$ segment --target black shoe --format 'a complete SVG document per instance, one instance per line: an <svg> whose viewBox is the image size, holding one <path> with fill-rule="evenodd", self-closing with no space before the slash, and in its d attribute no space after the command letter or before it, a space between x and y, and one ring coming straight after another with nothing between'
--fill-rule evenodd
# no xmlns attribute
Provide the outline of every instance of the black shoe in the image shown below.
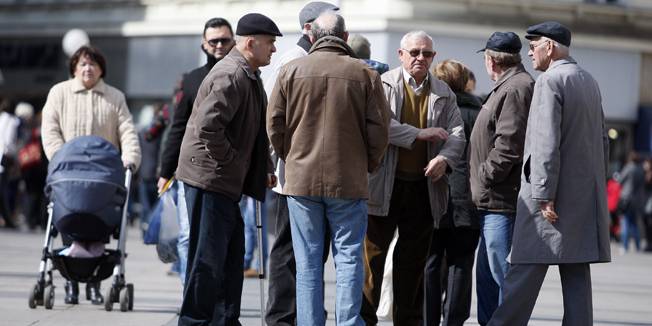
<svg viewBox="0 0 652 326"><path fill-rule="evenodd" d="M78 283L74 281L67 281L65 285L65 287L66 295L64 300L66 304L78 304L78 298L79 292Z"/></svg>
<svg viewBox="0 0 652 326"><path fill-rule="evenodd" d="M100 305L104 303L104 299L100 292L100 283L98 282L96 283L87 283L86 286L86 299L91 301L93 305Z"/></svg>

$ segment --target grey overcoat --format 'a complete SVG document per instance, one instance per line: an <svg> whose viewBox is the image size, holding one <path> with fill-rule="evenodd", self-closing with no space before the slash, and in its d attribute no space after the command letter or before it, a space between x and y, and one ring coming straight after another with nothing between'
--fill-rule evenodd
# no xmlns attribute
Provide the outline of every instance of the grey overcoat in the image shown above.
<svg viewBox="0 0 652 326"><path fill-rule="evenodd" d="M608 152L608 141L604 127L604 118L601 102L601 96L597 82L571 58L553 61L547 71L536 80L527 128L524 153L524 162L510 257L511 264L550 264L610 262L609 222L606 198L606 183ZM539 206L539 200L553 200L559 219L551 224L543 218Z"/></svg>

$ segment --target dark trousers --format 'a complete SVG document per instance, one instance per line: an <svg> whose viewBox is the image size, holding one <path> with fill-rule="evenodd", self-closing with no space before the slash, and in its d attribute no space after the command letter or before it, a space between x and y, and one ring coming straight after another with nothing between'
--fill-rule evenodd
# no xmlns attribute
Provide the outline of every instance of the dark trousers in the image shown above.
<svg viewBox="0 0 652 326"><path fill-rule="evenodd" d="M452 228L438 229L434 230L430 245L430 249L424 272L424 326L439 325L443 307L443 325L462 325L469 318L472 298L472 285L474 257L480 234L479 230L466 227L450 227ZM442 295L445 291L445 299L442 308Z"/></svg>
<svg viewBox="0 0 652 326"><path fill-rule="evenodd" d="M273 326L286 325L288 326L296 324L296 264L292 242L290 222L286 195L276 194L276 204L274 210L274 215L276 218L275 226L276 238L269 255L269 279L268 298L265 317L266 325ZM330 238L330 233L327 229L325 237L326 241L324 246L323 263L327 261L329 253L329 247L328 242Z"/></svg>
<svg viewBox="0 0 652 326"><path fill-rule="evenodd" d="M365 279L361 315L367 325L374 325L378 322L376 312L379 302L384 268L387 252L395 231L398 227L399 237L394 249L393 260L393 319L395 325L418 325L422 324L423 274L424 268L433 229L433 221L429 201L429 196L426 179L419 181L404 181L396 179L394 185L388 217L369 215L367 233L365 240Z"/></svg>
<svg viewBox="0 0 652 326"><path fill-rule="evenodd" d="M243 223L238 204L222 194L204 190L185 184L186 201L190 223L190 232L187 271L182 305L178 325L182 326L189 325L241 325L239 321L241 299L243 283L244 232Z"/></svg>
<svg viewBox="0 0 652 326"><path fill-rule="evenodd" d="M505 278L503 301L494 313L488 324L490 326L527 326L549 266L545 264L512 264ZM592 289L590 267L588 263L558 264L561 281L564 311L561 326L593 326Z"/></svg>

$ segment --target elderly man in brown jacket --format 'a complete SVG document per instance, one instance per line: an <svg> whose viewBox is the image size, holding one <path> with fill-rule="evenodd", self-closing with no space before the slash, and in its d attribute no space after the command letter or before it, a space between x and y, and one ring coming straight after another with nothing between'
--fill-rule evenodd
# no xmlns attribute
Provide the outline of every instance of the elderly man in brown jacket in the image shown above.
<svg viewBox="0 0 652 326"><path fill-rule="evenodd" d="M269 64L272 54L275 50L275 36L282 36L275 23L261 14L249 14L241 17L236 30L236 45L225 58L215 65L200 86L182 143L176 177L184 183L190 227L190 235L187 272L183 302L178 325L238 325L243 281L244 231L238 203L243 193L258 200L264 200L266 186L273 186L274 180L268 140L264 129L266 98L258 68Z"/></svg>
<svg viewBox="0 0 652 326"><path fill-rule="evenodd" d="M389 111L384 97L380 76L360 61L351 57L352 51L346 43L347 35L343 18L328 11L315 20L310 35L313 46L308 56L294 60L282 67L270 99L267 124L268 133L274 149L286 163L284 192L288 195L288 204L296 266L297 325L324 325L323 300L323 266L324 228L330 228L337 278L336 324L363 325L360 313L363 277L363 240L366 229L367 207L367 172L372 172L378 167L388 142Z"/></svg>
<svg viewBox="0 0 652 326"><path fill-rule="evenodd" d="M503 283L508 267L506 259L510 249L522 163L524 142L530 104L532 97L534 81L521 62L520 50L522 46L519 38L514 32L495 32L488 40L484 49L484 61L489 77L496 82L478 116L470 138L470 182L473 200L480 216L481 232L476 271L478 306L478 321L482 326L487 323L502 298Z"/></svg>

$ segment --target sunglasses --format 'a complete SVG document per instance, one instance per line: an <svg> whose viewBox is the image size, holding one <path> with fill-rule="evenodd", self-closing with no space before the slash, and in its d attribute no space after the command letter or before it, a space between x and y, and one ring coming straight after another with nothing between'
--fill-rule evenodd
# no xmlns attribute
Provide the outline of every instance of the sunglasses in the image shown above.
<svg viewBox="0 0 652 326"><path fill-rule="evenodd" d="M207 43L212 46L217 46L220 42L223 46L224 45L231 43L232 39L230 38L214 38L216 39L207 40Z"/></svg>
<svg viewBox="0 0 652 326"><path fill-rule="evenodd" d="M434 51L422 50L414 49L410 50L404 49L402 47L402 50L407 52L410 56L415 58L419 56L420 53L423 57L428 59L434 57L435 53Z"/></svg>

